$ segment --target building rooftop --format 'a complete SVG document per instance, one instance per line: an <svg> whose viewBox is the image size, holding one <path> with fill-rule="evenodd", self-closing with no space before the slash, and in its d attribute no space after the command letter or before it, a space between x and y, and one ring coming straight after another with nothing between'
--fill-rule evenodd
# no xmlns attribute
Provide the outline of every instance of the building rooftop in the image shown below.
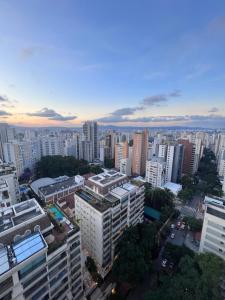
<svg viewBox="0 0 225 300"><path fill-rule="evenodd" d="M0 162L0 176L9 174L16 171L16 168L14 164L12 163L6 163Z"/></svg>
<svg viewBox="0 0 225 300"><path fill-rule="evenodd" d="M170 190L170 191L176 195L182 190L182 185L180 184L175 183L171 182L167 182L163 187L165 190L165 188Z"/></svg>
<svg viewBox="0 0 225 300"><path fill-rule="evenodd" d="M7 208L0 208L0 236L1 238L1 233L8 230L9 229L25 222L29 220L31 220L38 216L43 216L46 214L45 213L37 202L34 198L14 205Z"/></svg>
<svg viewBox="0 0 225 300"><path fill-rule="evenodd" d="M80 184L84 182L84 178L82 176L78 175L77 176L71 177L65 176L61 176L57 178L51 179L53 178L42 178L35 181L31 184L31 187L38 196L39 192L43 194L45 196L51 195L58 192L63 191L72 187L79 186Z"/></svg>
<svg viewBox="0 0 225 300"><path fill-rule="evenodd" d="M101 212L103 212L107 210L107 209L111 207L111 203L104 198L95 193L91 191L86 188L83 188L79 190L74 194L76 194L85 201L97 210Z"/></svg>
<svg viewBox="0 0 225 300"><path fill-rule="evenodd" d="M119 172L115 170L109 169L111 170L104 169L104 172L94 176L91 177L90 176L88 180L94 183L102 186L103 187L118 181L121 180L126 179L127 177L126 175Z"/></svg>
<svg viewBox="0 0 225 300"><path fill-rule="evenodd" d="M47 248L47 245L45 241L40 232L35 232L34 234L30 234L21 238L18 241L11 244L5 245L1 244L0 247L0 275L4 274L6 272L24 261L33 255L37 253L45 248Z"/></svg>

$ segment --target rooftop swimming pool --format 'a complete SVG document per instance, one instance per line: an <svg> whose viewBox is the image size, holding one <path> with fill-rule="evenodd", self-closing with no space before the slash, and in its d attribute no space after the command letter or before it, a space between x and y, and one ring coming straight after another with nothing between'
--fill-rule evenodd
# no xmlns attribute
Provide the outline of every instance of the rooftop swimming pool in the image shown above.
<svg viewBox="0 0 225 300"><path fill-rule="evenodd" d="M48 209L54 214L55 219L59 221L63 219L63 217L64 217L62 213L57 207L53 206Z"/></svg>

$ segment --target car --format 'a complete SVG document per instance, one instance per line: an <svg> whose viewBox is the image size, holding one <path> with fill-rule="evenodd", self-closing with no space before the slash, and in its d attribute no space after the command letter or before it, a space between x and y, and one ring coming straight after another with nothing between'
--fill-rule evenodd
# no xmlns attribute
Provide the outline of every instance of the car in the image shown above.
<svg viewBox="0 0 225 300"><path fill-rule="evenodd" d="M163 259L161 265L161 266L165 268L167 265L168 260L167 259Z"/></svg>
<svg viewBox="0 0 225 300"><path fill-rule="evenodd" d="M180 228L183 230L185 229L185 224L183 222Z"/></svg>
<svg viewBox="0 0 225 300"><path fill-rule="evenodd" d="M171 237L170 235L171 239L173 239L175 238L175 233L171 233Z"/></svg>
<svg viewBox="0 0 225 300"><path fill-rule="evenodd" d="M173 224L171 224L171 229L174 229L175 227L175 225Z"/></svg>

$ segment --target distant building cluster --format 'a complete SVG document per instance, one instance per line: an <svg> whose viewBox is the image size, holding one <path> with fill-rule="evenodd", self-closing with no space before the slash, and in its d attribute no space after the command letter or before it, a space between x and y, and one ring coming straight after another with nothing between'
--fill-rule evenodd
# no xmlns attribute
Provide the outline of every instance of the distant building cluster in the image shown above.
<svg viewBox="0 0 225 300"><path fill-rule="evenodd" d="M0 124L0 291L1 299L68 299L81 300L91 293L96 285L87 273L85 263L88 257L93 258L99 275L103 278L109 273L118 254L118 244L125 228L144 222L145 182L150 183L153 188L167 188L177 196L183 186L179 184L183 175L191 175L196 173L205 147L215 152L219 174L225 192L225 134L213 131L149 130L116 130L100 128L95 121L86 121L81 129L39 128L32 129L22 128L13 128L5 124ZM88 174L69 177L65 175L54 178L45 177L34 180L29 186L33 198L21 201L18 179L28 167L32 171L41 157L51 155L73 156L77 159L84 159L90 163L99 164L104 168L99 175ZM224 199L206 197L204 221L200 248L201 252L210 251L225 259L224 232L225 224ZM106 168L107 164L115 166Z"/></svg>

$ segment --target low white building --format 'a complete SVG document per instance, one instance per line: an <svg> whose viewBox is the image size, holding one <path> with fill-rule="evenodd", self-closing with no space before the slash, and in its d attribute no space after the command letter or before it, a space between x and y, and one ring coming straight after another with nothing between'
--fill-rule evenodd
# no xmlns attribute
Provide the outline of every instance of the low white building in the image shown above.
<svg viewBox="0 0 225 300"><path fill-rule="evenodd" d="M216 197L208 197L206 196L204 201L205 207L204 219L201 238L200 247L199 252L211 252L219 256L225 260L225 203L224 199Z"/></svg>
<svg viewBox="0 0 225 300"><path fill-rule="evenodd" d="M167 189L170 190L176 197L178 194L182 189L182 185L171 182L167 182L163 187L165 189Z"/></svg>

